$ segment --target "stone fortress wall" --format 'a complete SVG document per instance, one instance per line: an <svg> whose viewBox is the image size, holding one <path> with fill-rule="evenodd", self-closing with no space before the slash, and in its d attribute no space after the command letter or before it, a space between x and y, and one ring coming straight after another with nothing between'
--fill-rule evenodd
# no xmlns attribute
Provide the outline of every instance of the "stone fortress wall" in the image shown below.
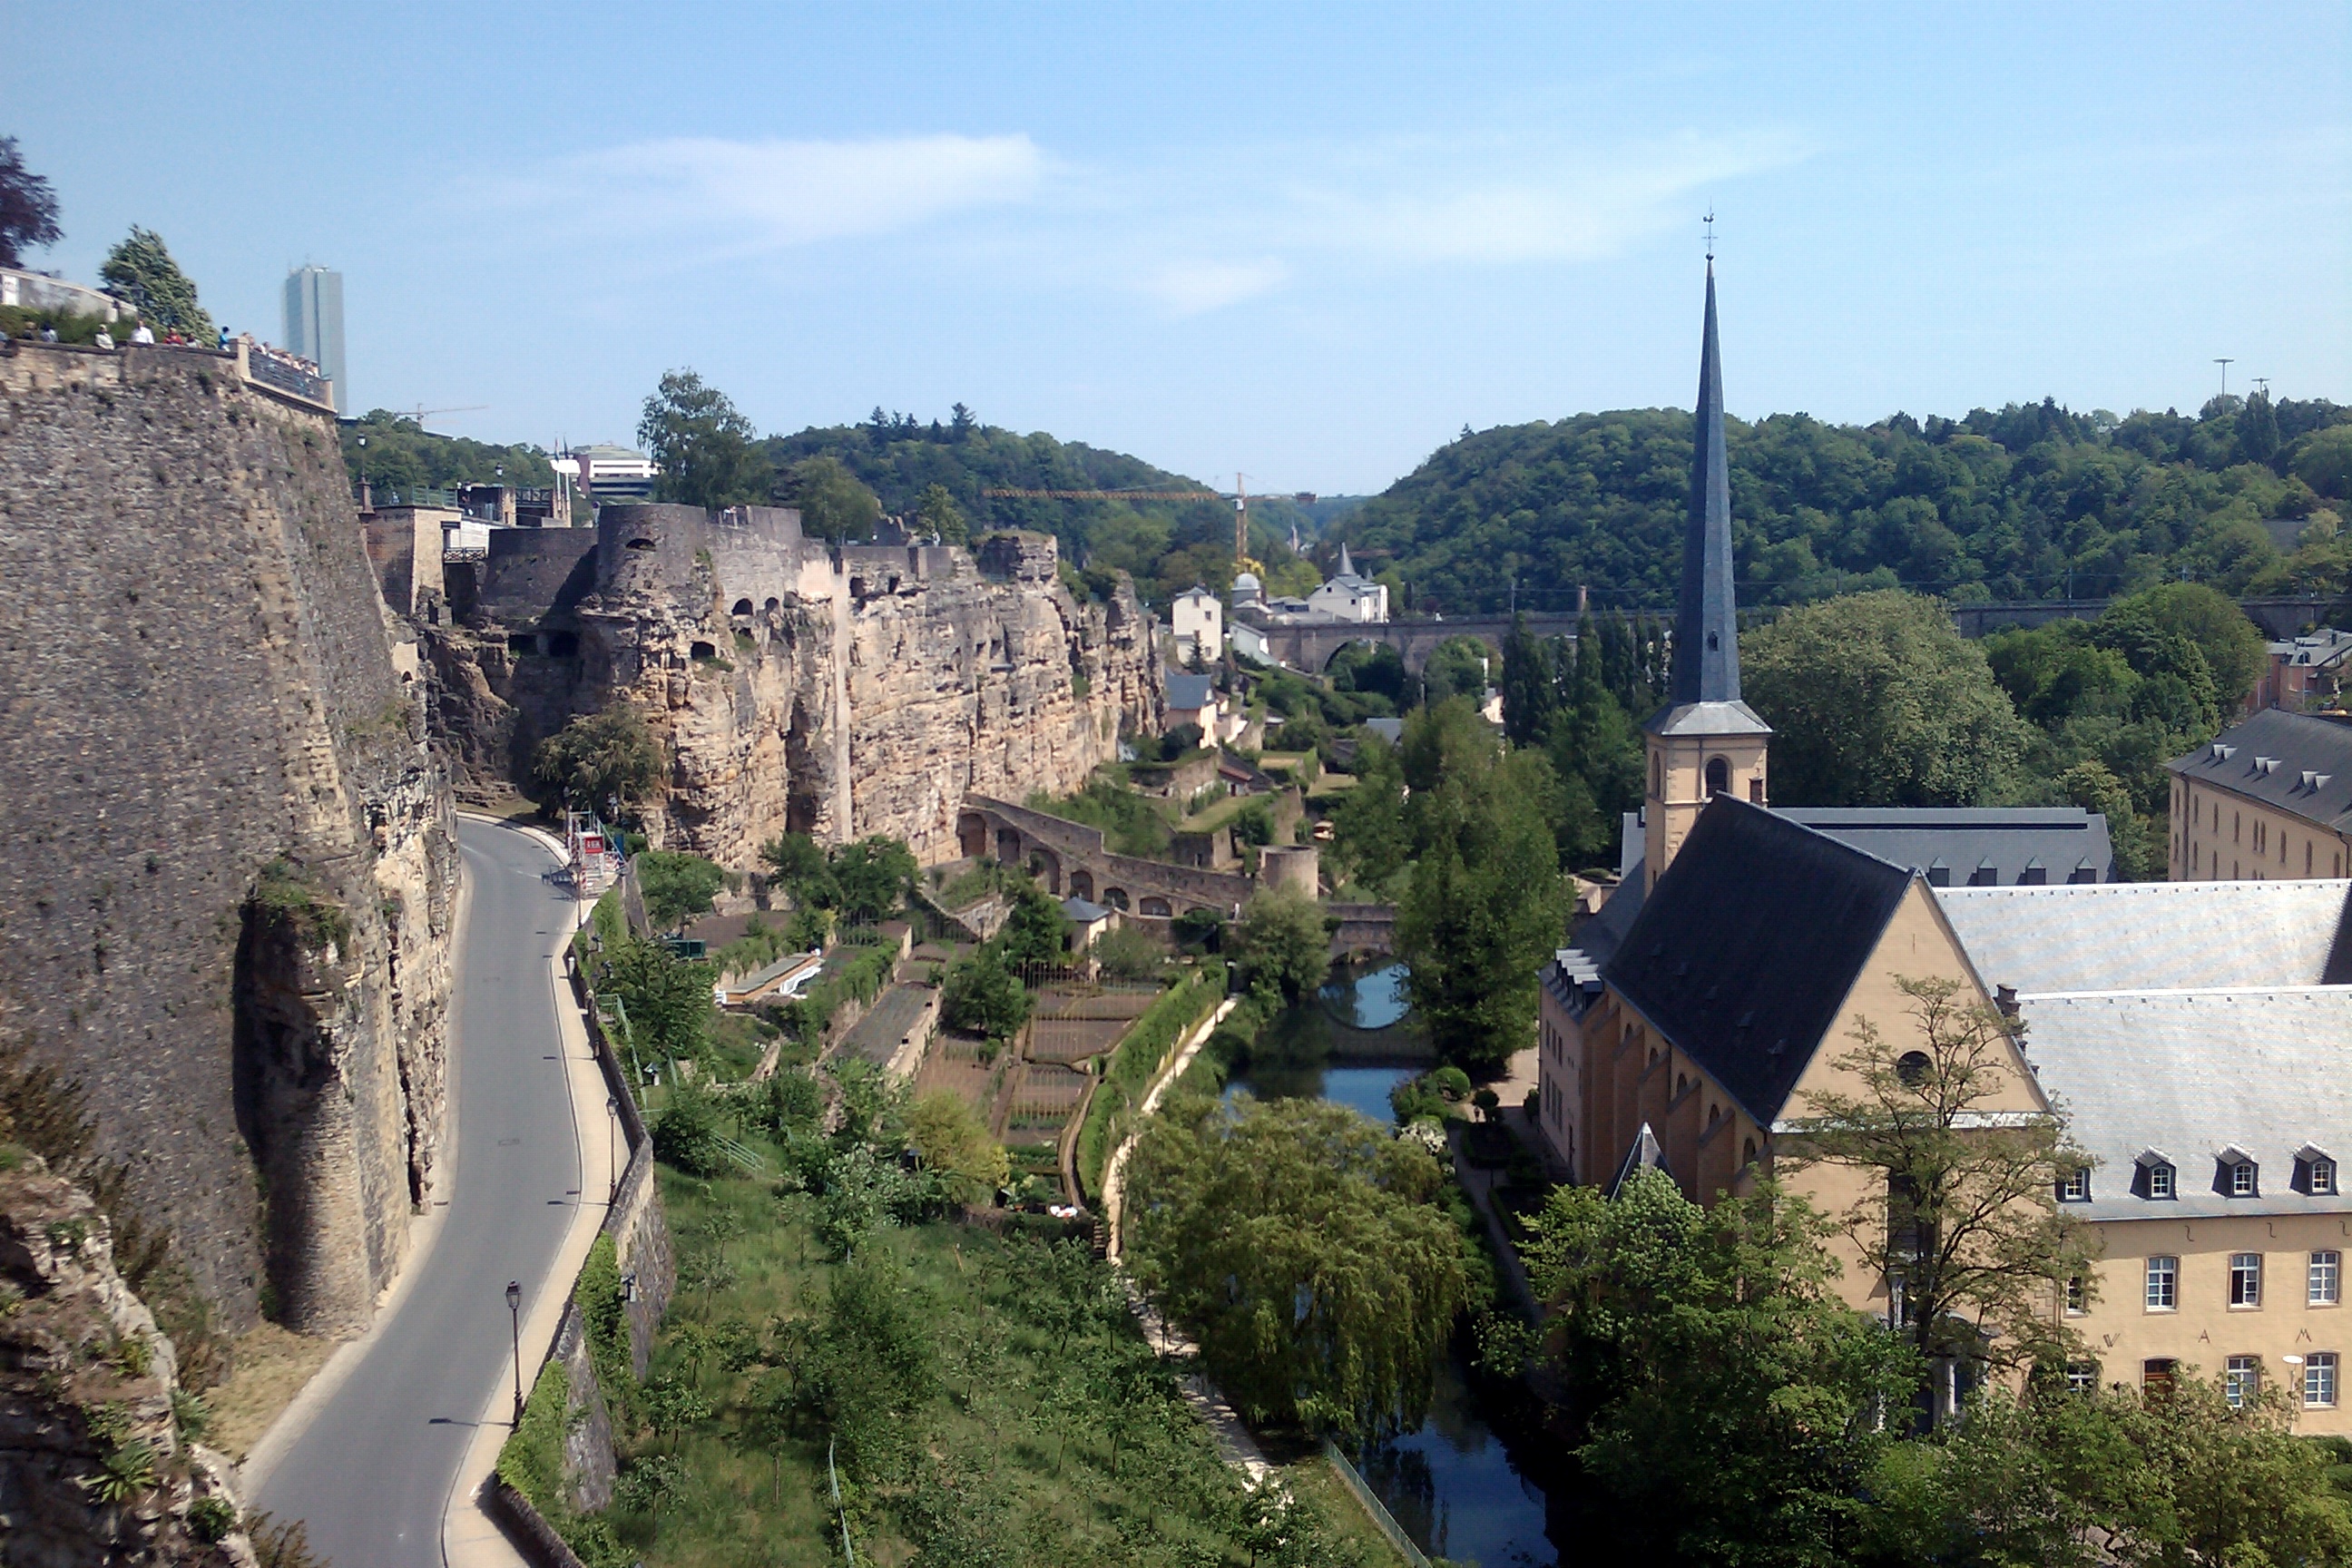
<svg viewBox="0 0 2352 1568"><path fill-rule="evenodd" d="M331 416L242 378L232 356L160 349L96 351L16 342L0 350L0 1035L82 1081L103 1154L128 1164L130 1198L233 1329L248 1325L271 1296L289 1327L331 1333L361 1328L402 1260L411 1216L437 1158L446 1106L446 1034L457 861L449 793L426 745L415 659L383 612L362 543Z"/></svg>
<svg viewBox="0 0 2352 1568"><path fill-rule="evenodd" d="M417 626L430 664L435 728L460 794L488 800L527 780L531 748L572 718L624 698L635 703L672 748L668 800L656 826L661 841L740 868L755 866L760 845L788 829L834 842L880 833L905 838L926 863L957 855L956 812L966 795L1069 792L1116 754L1121 729L1156 731L1163 710L1159 654L1148 617L1125 584L1108 602L1077 602L1061 584L1053 539L1013 532L959 547L828 544L803 537L794 510L751 506L716 513L677 505L607 505L593 530L494 530L486 560L448 564L446 603L421 608Z"/></svg>

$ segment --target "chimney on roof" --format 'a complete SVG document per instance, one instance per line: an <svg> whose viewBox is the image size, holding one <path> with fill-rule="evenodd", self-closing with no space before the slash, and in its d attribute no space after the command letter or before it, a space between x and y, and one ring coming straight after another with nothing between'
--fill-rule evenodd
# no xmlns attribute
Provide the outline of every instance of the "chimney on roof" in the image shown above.
<svg viewBox="0 0 2352 1568"><path fill-rule="evenodd" d="M1996 986L1996 1006L2004 1017L2013 1018L2019 1016L2020 1007L2014 987L2005 984Z"/></svg>

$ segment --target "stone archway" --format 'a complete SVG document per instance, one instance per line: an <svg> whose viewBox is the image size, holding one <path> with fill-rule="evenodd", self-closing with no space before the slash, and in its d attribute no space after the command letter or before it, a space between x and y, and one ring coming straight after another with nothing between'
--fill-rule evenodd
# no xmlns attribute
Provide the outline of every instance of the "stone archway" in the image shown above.
<svg viewBox="0 0 2352 1568"><path fill-rule="evenodd" d="M988 826L985 818L977 812L965 811L959 815L956 828L959 848L962 856L972 858L985 858L988 847Z"/></svg>
<svg viewBox="0 0 2352 1568"><path fill-rule="evenodd" d="M1141 899L1139 905L1139 911L1142 916L1163 919L1172 917L1172 909L1168 899L1153 896L1146 896Z"/></svg>
<svg viewBox="0 0 2352 1568"><path fill-rule="evenodd" d="M1130 909L1130 900L1126 889L1111 886L1104 890L1101 902L1124 913Z"/></svg>
<svg viewBox="0 0 2352 1568"><path fill-rule="evenodd" d="M1092 902L1094 899L1095 889L1093 877L1087 870L1080 868L1072 870L1069 877L1069 884L1071 896Z"/></svg>
<svg viewBox="0 0 2352 1568"><path fill-rule="evenodd" d="M1018 830L1009 827L1000 827L996 834L997 858L1002 864L1020 865L1022 858L1022 836Z"/></svg>
<svg viewBox="0 0 2352 1568"><path fill-rule="evenodd" d="M1027 858L1027 868L1030 874L1039 881L1049 893L1060 898L1062 892L1062 869L1059 857L1043 845L1033 845Z"/></svg>

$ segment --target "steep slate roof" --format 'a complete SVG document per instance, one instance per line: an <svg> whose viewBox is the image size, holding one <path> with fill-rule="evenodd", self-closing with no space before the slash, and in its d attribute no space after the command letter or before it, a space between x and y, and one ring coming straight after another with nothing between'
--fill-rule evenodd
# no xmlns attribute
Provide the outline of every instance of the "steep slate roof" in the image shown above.
<svg viewBox="0 0 2352 1568"><path fill-rule="evenodd" d="M2284 880L1936 889L1935 895L1985 984L2030 993L2304 986L2352 980L2352 932L2345 929L2350 881Z"/></svg>
<svg viewBox="0 0 2352 1568"><path fill-rule="evenodd" d="M2276 710L2261 710L2203 746L2168 764L2177 777L2211 784L2336 831L2352 827L2352 725Z"/></svg>
<svg viewBox="0 0 2352 1568"><path fill-rule="evenodd" d="M1166 705L1170 710L1196 710L1208 707L1212 700L1212 677L1207 675L1171 672L1165 676Z"/></svg>
<svg viewBox="0 0 2352 1568"><path fill-rule="evenodd" d="M2352 994L2326 987L2246 991L2087 993L2022 999L2026 1053L2045 1089L2068 1114L2074 1134L2095 1159L2089 1205L2065 1206L2094 1219L2186 1219L2224 1214L2341 1213L2347 1205L2345 1196L2301 1194L2291 1188L2296 1151L2310 1143L2338 1162L2352 1158ZM2219 1154L2234 1144L2258 1163L2259 1197L2231 1199L2215 1192ZM2152 1148L2177 1166L2177 1199L2149 1200L2132 1194L2135 1161ZM2187 884L2208 895L2221 883Z"/></svg>
<svg viewBox="0 0 2352 1568"><path fill-rule="evenodd" d="M1643 904L1639 915L1601 972L1608 984L1676 1047L1689 1055L1759 1122L1771 1125L1837 1014L1912 881L1911 873L1754 805L1725 795L1711 802Z"/></svg>
<svg viewBox="0 0 2352 1568"><path fill-rule="evenodd" d="M1673 647L1672 705L1740 701L1738 633L1726 433L1714 275L1711 258L1707 264L1701 371L1695 416L1693 464L1688 498L1679 605Z"/></svg>
<svg viewBox="0 0 2352 1568"><path fill-rule="evenodd" d="M1919 868L1935 886L2015 885L2038 869L2038 880L2054 884L2114 880L2113 856L2105 817L2076 806L2013 808L1863 808L1784 807L1779 813L1895 864Z"/></svg>

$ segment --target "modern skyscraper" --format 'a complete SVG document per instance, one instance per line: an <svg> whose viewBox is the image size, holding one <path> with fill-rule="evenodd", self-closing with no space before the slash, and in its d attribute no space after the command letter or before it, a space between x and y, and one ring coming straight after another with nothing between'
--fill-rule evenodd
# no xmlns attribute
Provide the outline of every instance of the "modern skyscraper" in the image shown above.
<svg viewBox="0 0 2352 1568"><path fill-rule="evenodd" d="M316 363L332 384L333 403L338 413L348 416L352 408L346 380L342 301L342 279L339 271L308 264L292 271L286 281L284 296L284 340L288 351Z"/></svg>

